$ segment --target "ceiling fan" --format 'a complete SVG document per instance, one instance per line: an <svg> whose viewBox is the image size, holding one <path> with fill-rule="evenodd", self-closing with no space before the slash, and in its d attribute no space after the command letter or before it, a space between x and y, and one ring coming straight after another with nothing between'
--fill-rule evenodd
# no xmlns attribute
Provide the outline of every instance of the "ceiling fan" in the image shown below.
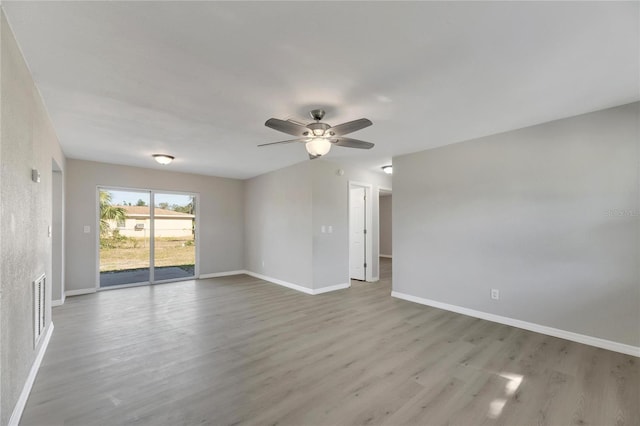
<svg viewBox="0 0 640 426"><path fill-rule="evenodd" d="M321 122L326 112L321 109L315 109L310 112L310 117L316 121L305 125L292 120L283 120L271 118L265 122L265 126L297 137L297 139L261 144L259 147L271 145L298 142L304 143L310 159L315 159L328 153L332 145L352 148L367 149L374 147L373 143L345 137L344 135L360 130L373 124L370 120L363 118L334 126Z"/></svg>

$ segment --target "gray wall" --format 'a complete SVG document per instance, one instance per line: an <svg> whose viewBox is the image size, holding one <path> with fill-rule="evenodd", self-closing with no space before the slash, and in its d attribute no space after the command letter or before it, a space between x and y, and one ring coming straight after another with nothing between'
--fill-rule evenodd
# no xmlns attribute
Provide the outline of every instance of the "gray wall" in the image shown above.
<svg viewBox="0 0 640 426"><path fill-rule="evenodd" d="M388 195L384 196L381 196L379 201L380 205L380 254L383 255L392 256L392 195Z"/></svg>
<svg viewBox="0 0 640 426"><path fill-rule="evenodd" d="M239 180L132 167L70 159L67 163L66 214L65 232L66 240L66 290L94 289L96 285L96 262L97 250L95 229L97 212L96 197L97 186L106 186L176 191L195 192L199 194L200 214L198 219L200 246L200 274L230 271L243 269L243 217L244 213L243 182ZM83 234L83 225L91 226L91 233Z"/></svg>
<svg viewBox="0 0 640 426"><path fill-rule="evenodd" d="M312 264L312 240L311 235L312 211L311 171L310 162L304 162L256 177L245 181L245 266L247 270L308 288L313 289Z"/></svg>
<svg viewBox="0 0 640 426"><path fill-rule="evenodd" d="M349 217L348 213L349 181L368 184L372 186L372 223L369 229L372 240L372 275L374 279L379 277L379 262L378 231L379 227L378 206L378 193L380 188L391 189L391 177L381 171L373 171L345 164L341 164L328 159L310 162L313 168L313 228L314 288L318 288L349 283ZM321 225L333 225L333 234L321 233ZM344 172L342 176L338 175L338 169Z"/></svg>
<svg viewBox="0 0 640 426"><path fill-rule="evenodd" d="M378 277L378 248L377 243L378 215L378 187L391 188L391 178L383 173L378 173L336 163L324 160L307 161L245 181L245 262L247 270L311 289L315 289L349 283L348 210L348 181L372 184L373 189L373 267L373 275ZM333 233L320 232L323 225L333 227ZM343 175L337 174L338 170L343 170Z"/></svg>
<svg viewBox="0 0 640 426"><path fill-rule="evenodd" d="M65 160L47 113L5 18L4 12L0 12L0 45L1 65L0 100L2 117L0 133L0 157L2 164L0 175L0 226L2 237L0 241L0 349L0 370L2 375L0 389L0 424L7 424L35 359L38 348L33 349L32 281L43 273L51 278L51 240L47 234L47 228L51 224L52 204L52 158L65 171ZM37 168L41 174L41 183L34 183L31 179L31 168ZM45 314L50 327L50 311Z"/></svg>
<svg viewBox="0 0 640 426"><path fill-rule="evenodd" d="M394 158L393 247L394 254L393 289L397 292L635 346L640 346L640 284L639 261L640 220L639 189L639 103L601 111L409 155ZM501 301L492 301L489 296L491 287L501 290Z"/></svg>

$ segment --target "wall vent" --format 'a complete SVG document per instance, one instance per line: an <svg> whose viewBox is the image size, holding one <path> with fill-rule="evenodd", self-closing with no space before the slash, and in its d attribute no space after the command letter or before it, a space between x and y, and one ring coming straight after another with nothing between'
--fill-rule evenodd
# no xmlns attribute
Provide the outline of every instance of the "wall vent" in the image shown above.
<svg viewBox="0 0 640 426"><path fill-rule="evenodd" d="M34 348L37 346L46 326L46 319L47 305L46 282L45 274L43 274L33 282L33 301L34 323Z"/></svg>

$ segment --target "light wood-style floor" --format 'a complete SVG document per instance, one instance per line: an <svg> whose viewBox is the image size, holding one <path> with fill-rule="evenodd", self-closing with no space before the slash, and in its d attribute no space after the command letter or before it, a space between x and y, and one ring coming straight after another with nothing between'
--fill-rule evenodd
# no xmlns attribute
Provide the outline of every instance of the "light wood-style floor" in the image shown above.
<svg viewBox="0 0 640 426"><path fill-rule="evenodd" d="M637 358L391 298L390 261L383 259L382 281L372 284L354 282L351 289L311 296L243 275L238 276L108 291L67 299L65 305L54 309L55 330L22 419L21 425L204 425L445 425L640 425L639 363Z"/></svg>

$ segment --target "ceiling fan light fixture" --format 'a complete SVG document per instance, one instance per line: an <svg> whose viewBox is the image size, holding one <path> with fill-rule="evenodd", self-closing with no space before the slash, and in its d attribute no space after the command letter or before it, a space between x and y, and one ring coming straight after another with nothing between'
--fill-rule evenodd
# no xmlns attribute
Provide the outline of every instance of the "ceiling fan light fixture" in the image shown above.
<svg viewBox="0 0 640 426"><path fill-rule="evenodd" d="M390 175L393 173L392 166L393 165L386 165L382 167L383 172Z"/></svg>
<svg viewBox="0 0 640 426"><path fill-rule="evenodd" d="M153 157L159 164L166 165L170 164L174 159L174 157L170 155L164 154L152 154Z"/></svg>
<svg viewBox="0 0 640 426"><path fill-rule="evenodd" d="M309 154L313 156L321 156L325 155L330 151L331 147L331 143L327 139L321 138L315 138L305 144L306 149Z"/></svg>
<svg viewBox="0 0 640 426"><path fill-rule="evenodd" d="M321 122L324 116L324 111L319 109L311 111L311 117L316 121L306 124L297 122L291 119L285 120L274 118L270 118L265 122L265 126L284 133L295 136L297 138L282 141L259 144L258 147L271 146L271 145L295 143L295 142L304 143L310 159L314 159L327 154L330 150L332 145L349 148L370 149L374 147L373 143L350 138L343 136L373 125L370 119L363 118L347 122L334 126Z"/></svg>

